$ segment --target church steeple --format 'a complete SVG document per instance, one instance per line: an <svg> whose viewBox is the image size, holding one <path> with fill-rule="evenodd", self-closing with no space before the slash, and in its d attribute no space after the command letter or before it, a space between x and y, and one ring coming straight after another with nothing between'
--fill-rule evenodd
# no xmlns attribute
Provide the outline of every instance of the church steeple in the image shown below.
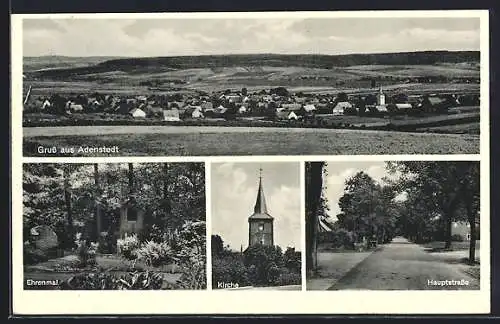
<svg viewBox="0 0 500 324"><path fill-rule="evenodd" d="M262 168L260 168L259 171L259 184L257 197L256 202L254 208L254 213L257 214L268 214L267 209L267 207L264 193L262 183Z"/></svg>

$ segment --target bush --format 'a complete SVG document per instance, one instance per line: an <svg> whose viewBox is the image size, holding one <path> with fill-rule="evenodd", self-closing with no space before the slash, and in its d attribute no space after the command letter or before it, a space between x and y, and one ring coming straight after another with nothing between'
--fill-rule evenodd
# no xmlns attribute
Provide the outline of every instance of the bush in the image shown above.
<svg viewBox="0 0 500 324"><path fill-rule="evenodd" d="M224 283L234 283L240 286L245 286L250 284L249 272L243 263L242 259L237 257L228 256L226 257L217 257L213 258L212 263L212 276L213 286L216 287L219 282Z"/></svg>
<svg viewBox="0 0 500 324"><path fill-rule="evenodd" d="M462 236L463 235L455 234L451 236L451 241L459 242L463 242L464 240Z"/></svg>
<svg viewBox="0 0 500 324"><path fill-rule="evenodd" d="M135 249L132 253L137 261L142 261L148 266L158 267L159 266L167 263L173 260L173 251L168 244L164 242L158 243L152 241L148 241L142 244L141 244L139 248Z"/></svg>
<svg viewBox="0 0 500 324"><path fill-rule="evenodd" d="M279 277L277 281L277 285L281 286L290 285L300 285L302 280L300 270L297 274L297 272L291 272L285 269L281 269L281 272Z"/></svg>
<svg viewBox="0 0 500 324"><path fill-rule="evenodd" d="M74 276L61 284L61 289L66 290L138 290L161 289L163 284L163 277L161 273L147 271L141 272L137 271L118 276L116 276L105 272L97 273L87 273Z"/></svg>
<svg viewBox="0 0 500 324"><path fill-rule="evenodd" d="M44 262L50 259L46 252L43 251L39 249L37 249L28 244L25 244L23 250L23 264L28 265L39 264L37 263Z"/></svg>
<svg viewBox="0 0 500 324"><path fill-rule="evenodd" d="M270 271L271 267L275 266L278 268L284 267L284 263L282 251L279 246L266 246L258 244L249 247L244 253L244 263L247 268L254 267L254 271L252 271L251 276L253 285L267 285L274 280L274 269Z"/></svg>
<svg viewBox="0 0 500 324"><path fill-rule="evenodd" d="M151 226L147 227L145 231L142 233L140 241L153 241L159 243L165 241L166 239L165 231L157 224L152 224Z"/></svg>
<svg viewBox="0 0 500 324"><path fill-rule="evenodd" d="M206 289L206 266L205 259L200 257L181 264L182 272L181 276L177 282L178 288L185 289Z"/></svg>
<svg viewBox="0 0 500 324"><path fill-rule="evenodd" d="M273 262L272 262L268 265L267 272L267 283L271 285L279 285L280 271L280 270L277 265Z"/></svg>
<svg viewBox="0 0 500 324"><path fill-rule="evenodd" d="M136 256L133 252L137 249L139 248L140 244L138 238L136 234L131 235L125 237L125 238L117 240L117 248L120 254L125 258L129 260L133 260L137 257Z"/></svg>
<svg viewBox="0 0 500 324"><path fill-rule="evenodd" d="M318 236L318 243L327 243L331 244L333 248L341 248L343 247L348 248L352 248L353 243L348 231L344 229L338 229L334 231L324 232L320 232Z"/></svg>
<svg viewBox="0 0 500 324"><path fill-rule="evenodd" d="M284 264L287 269L300 272L301 270L301 253L294 250L296 249L289 247L288 247L284 254Z"/></svg>

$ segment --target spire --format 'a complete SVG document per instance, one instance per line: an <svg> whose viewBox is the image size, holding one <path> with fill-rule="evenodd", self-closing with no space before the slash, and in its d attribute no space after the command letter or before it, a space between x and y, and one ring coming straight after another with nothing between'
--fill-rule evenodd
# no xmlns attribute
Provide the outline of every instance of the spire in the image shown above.
<svg viewBox="0 0 500 324"><path fill-rule="evenodd" d="M257 214L267 214L267 208L263 189L262 182L262 168L260 168L259 171L259 185L257 197L254 209L254 213Z"/></svg>

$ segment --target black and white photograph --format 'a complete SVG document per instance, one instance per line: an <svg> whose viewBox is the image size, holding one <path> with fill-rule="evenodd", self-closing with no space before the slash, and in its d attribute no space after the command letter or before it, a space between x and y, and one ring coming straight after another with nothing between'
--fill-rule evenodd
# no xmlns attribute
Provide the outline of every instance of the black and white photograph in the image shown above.
<svg viewBox="0 0 500 324"><path fill-rule="evenodd" d="M212 289L255 290L301 290L301 278L302 268L301 247L300 164L296 162L277 162L249 163L213 163L211 181L212 209L211 220L212 226L211 245L212 267Z"/></svg>
<svg viewBox="0 0 500 324"><path fill-rule="evenodd" d="M32 163L23 165L23 251L24 289L81 290L150 290L154 289L171 290L185 289L192 290L207 289L206 272L205 175L204 163L161 163L71 164Z"/></svg>
<svg viewBox="0 0 500 324"><path fill-rule="evenodd" d="M22 20L22 108L23 142L23 156L168 156L408 154L478 154L480 131L480 17L465 13L461 16L437 15L370 17L317 16L308 12L284 14L248 13L237 16L231 13L200 16L145 15L107 18L26 15Z"/></svg>
<svg viewBox="0 0 500 324"><path fill-rule="evenodd" d="M374 162L365 161L361 162L306 162L306 248L307 290L480 290L480 208L479 161L408 161Z"/></svg>

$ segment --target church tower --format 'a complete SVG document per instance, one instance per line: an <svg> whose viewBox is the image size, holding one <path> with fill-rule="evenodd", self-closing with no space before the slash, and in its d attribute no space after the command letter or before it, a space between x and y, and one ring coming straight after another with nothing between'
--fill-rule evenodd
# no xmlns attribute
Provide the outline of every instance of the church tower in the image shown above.
<svg viewBox="0 0 500 324"><path fill-rule="evenodd" d="M260 169L259 184L257 196L256 201L254 208L254 213L248 218L249 228L249 246L260 244L272 246L274 245L273 228L273 222L274 218L268 214L264 192L262 182L262 169Z"/></svg>
<svg viewBox="0 0 500 324"><path fill-rule="evenodd" d="M379 92L377 96L377 104L380 106L384 106L386 104L385 101L385 95L382 90L382 87L380 87L379 90Z"/></svg>

